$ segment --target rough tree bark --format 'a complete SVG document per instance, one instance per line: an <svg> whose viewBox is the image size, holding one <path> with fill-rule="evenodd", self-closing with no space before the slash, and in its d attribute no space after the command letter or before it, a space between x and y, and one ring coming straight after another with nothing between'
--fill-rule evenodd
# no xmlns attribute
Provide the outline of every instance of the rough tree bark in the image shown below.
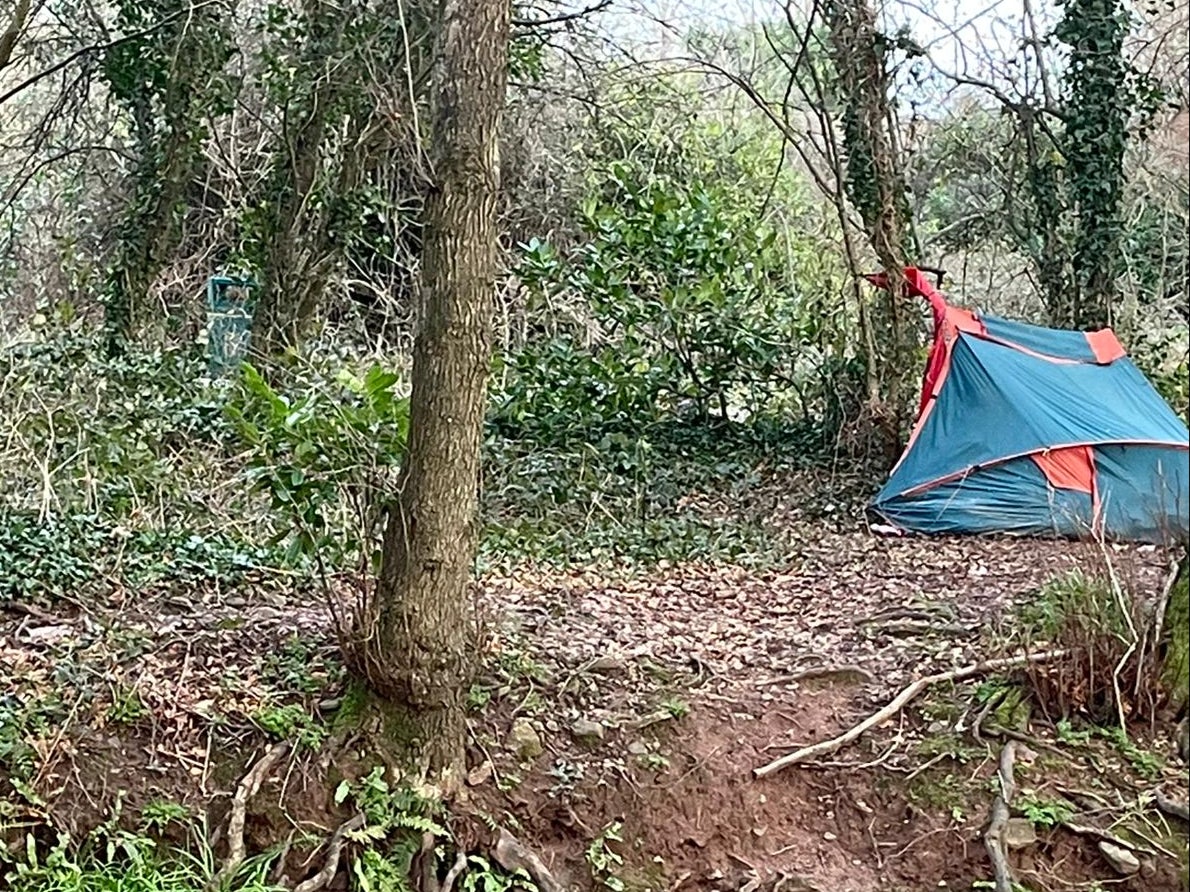
<svg viewBox="0 0 1190 892"><path fill-rule="evenodd" d="M1183 557L1179 565L1176 578L1170 590L1162 625L1168 638L1164 641L1158 641L1158 646L1164 646L1163 669L1164 679L1173 708L1182 722L1181 736L1184 740L1187 714L1190 709L1190 559ZM1182 749L1190 748L1183 744Z"/></svg>
<svg viewBox="0 0 1190 892"><path fill-rule="evenodd" d="M498 137L505 98L511 5L504 0L443 0L432 102L433 123L430 150L434 184L427 204L419 327L414 346L409 453L399 493L385 531L375 627L366 662L367 681L395 712L398 741L418 767L448 788L458 782L465 740L464 693L471 667L473 629L469 584L476 546L481 436L491 349L491 330L497 262Z"/></svg>
<svg viewBox="0 0 1190 892"><path fill-rule="evenodd" d="M894 463L900 451L902 434L909 419L904 376L914 365L913 308L906 305L902 269L907 265L909 217L904 184L898 168L895 143L890 125L893 116L888 96L889 80L885 57L886 38L878 32L875 14L867 0L830 0L823 9L829 31L831 51L843 103L843 141L846 157L846 192L863 219L873 251L889 277L889 289L878 291L870 313L876 349L867 357L868 367L870 420L881 436L886 464Z"/></svg>

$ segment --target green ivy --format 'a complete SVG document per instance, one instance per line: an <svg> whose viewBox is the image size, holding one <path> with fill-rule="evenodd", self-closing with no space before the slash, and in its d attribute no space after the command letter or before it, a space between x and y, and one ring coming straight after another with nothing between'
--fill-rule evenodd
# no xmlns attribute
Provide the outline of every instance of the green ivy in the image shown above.
<svg viewBox="0 0 1190 892"><path fill-rule="evenodd" d="M1054 323L1087 329L1105 326L1111 322L1121 264L1122 223L1120 209L1125 187L1125 156L1134 128L1144 129L1164 100L1159 84L1127 61L1124 52L1132 21L1123 0L1059 0L1064 12L1054 35L1069 51L1063 75L1063 125L1058 162L1064 166L1068 206L1060 209L1073 213L1077 222L1072 257L1075 303ZM1041 222L1052 227L1059 216L1057 207Z"/></svg>

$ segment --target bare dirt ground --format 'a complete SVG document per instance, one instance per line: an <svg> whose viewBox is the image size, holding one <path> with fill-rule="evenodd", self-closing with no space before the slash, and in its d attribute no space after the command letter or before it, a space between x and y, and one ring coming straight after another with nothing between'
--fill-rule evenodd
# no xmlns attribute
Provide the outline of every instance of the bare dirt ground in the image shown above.
<svg viewBox="0 0 1190 892"><path fill-rule="evenodd" d="M1033 541L884 539L805 526L798 562L780 572L693 565L664 567L646 575L526 570L481 581L485 673L471 691L472 727L467 798L457 806L457 835L482 849L495 825L511 828L570 887L593 888L589 848L601 844L624 859L616 873L629 889L860 892L990 888L991 871L982 837L1001 740L972 736L978 684L938 687L849 747L758 781L751 771L798 746L829 738L876 710L909 680L982 660L997 624L1049 577L1096 559L1085 545ZM343 680L324 608L264 589L248 602L214 592L5 614L0 622L0 784L9 828L51 822L78 833L99 822L119 799L129 820L152 801L172 800L219 817L236 782L274 734L306 740L254 799L248 841L260 849L301 831L324 837L346 815L331 798L337 782L363 765L358 741L336 732L335 714L344 708ZM1023 724L1018 783L1032 808L1037 838L1010 853L1018 881L1034 891L1072 889L1185 890L1186 827L1152 808L1156 789L1185 802L1187 771L1158 737L1130 749L1087 741L1058 741L1048 724ZM1124 877L1100 854L1096 832L1144 834L1139 871ZM1167 563L1159 552L1122 548L1114 560L1133 585L1158 588ZM1072 806L1064 821L1046 821L1046 805L1060 800ZM297 879L304 871L296 849L279 871Z"/></svg>

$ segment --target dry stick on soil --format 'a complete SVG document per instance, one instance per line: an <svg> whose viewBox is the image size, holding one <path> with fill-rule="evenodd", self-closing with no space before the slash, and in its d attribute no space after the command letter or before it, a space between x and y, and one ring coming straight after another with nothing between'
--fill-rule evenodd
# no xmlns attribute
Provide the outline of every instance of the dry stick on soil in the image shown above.
<svg viewBox="0 0 1190 892"><path fill-rule="evenodd" d="M961 681L993 672L1033 663L1045 662L1064 655L1067 651L1061 650L986 661L946 672L923 677L908 685L886 706L841 735L803 748L779 758L753 771L755 778L762 778L782 769L821 755L833 752L853 741L872 728L879 725L896 714L926 689L938 683Z"/></svg>
<svg viewBox="0 0 1190 892"><path fill-rule="evenodd" d="M317 892L330 884L338 871L339 863L346 836L349 832L360 829L365 825L365 819L362 814L358 814L342 824L335 830L329 841L327 857L322 867L317 874L299 884L295 887L294 892Z"/></svg>
<svg viewBox="0 0 1190 892"><path fill-rule="evenodd" d="M230 814L227 825L227 834L229 849L227 861L210 881L209 888L214 889L221 888L229 877L233 876L245 858L244 830L248 803L258 791L263 781L277 763L289 751L289 743L283 742L276 745L270 750L249 770L240 783L234 795Z"/></svg>
<svg viewBox="0 0 1190 892"><path fill-rule="evenodd" d="M857 666L852 665L832 666L821 666L813 667L785 675L763 679L757 682L757 686L764 686L784 684L808 680L826 678L857 679L864 683L871 683L873 679L870 673Z"/></svg>
<svg viewBox="0 0 1190 892"><path fill-rule="evenodd" d="M1154 850L1126 840L1106 830L1096 827L1067 820L1060 822L1060 826L1073 833L1108 842L1118 847L1146 855L1153 856L1157 854Z"/></svg>
<svg viewBox="0 0 1190 892"><path fill-rule="evenodd" d="M1007 699L1008 689L1002 689L989 698L977 714L970 728L973 737L977 743L983 744L982 735L983 725L989 714L998 708Z"/></svg>
<svg viewBox="0 0 1190 892"><path fill-rule="evenodd" d="M1010 741L1004 745L1000 755L998 775L1000 790L993 803L990 822L984 838L986 847L993 867L995 879L995 892L1013 892L1013 883L1011 870L1008 863L1005 843L1003 837L1005 828L1010 816L1010 806L1015 790L1014 772L1015 742Z"/></svg>

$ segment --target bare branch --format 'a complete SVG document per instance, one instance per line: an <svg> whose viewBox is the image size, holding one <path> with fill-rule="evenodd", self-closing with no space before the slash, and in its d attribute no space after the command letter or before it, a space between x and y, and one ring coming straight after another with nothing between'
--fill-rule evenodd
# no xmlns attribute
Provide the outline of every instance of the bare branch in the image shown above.
<svg viewBox="0 0 1190 892"><path fill-rule="evenodd" d="M512 26L518 28L533 29L568 24L584 18L611 6L614 0L600 0L596 3L577 11L539 19L521 19L515 18L511 20Z"/></svg>

